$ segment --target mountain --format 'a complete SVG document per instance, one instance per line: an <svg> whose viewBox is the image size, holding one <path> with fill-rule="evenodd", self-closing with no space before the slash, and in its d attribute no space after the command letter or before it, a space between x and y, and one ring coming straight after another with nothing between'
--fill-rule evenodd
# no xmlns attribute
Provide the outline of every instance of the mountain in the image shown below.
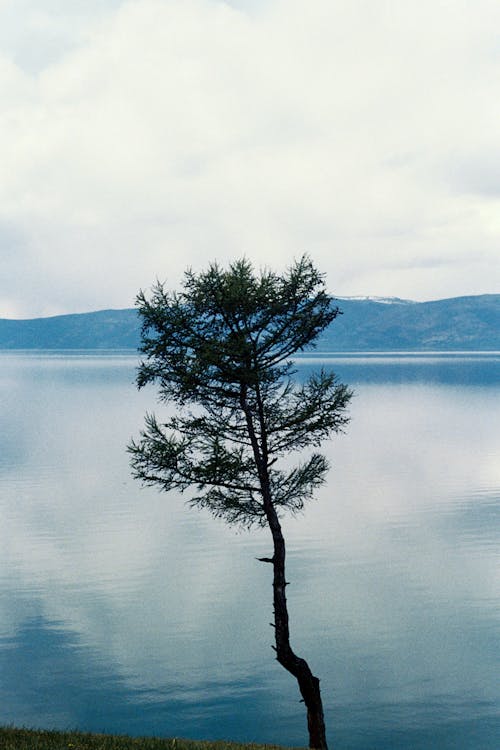
<svg viewBox="0 0 500 750"><path fill-rule="evenodd" d="M137 315L135 309L124 309L122 310L108 310L25 320L0 319L0 348L5 349L112 349L131 348L136 349L139 344L139 329Z"/></svg>
<svg viewBox="0 0 500 750"><path fill-rule="evenodd" d="M338 299L337 304L343 314L339 316L318 341L318 351L361 351L500 350L500 294L460 297L427 302L414 302L397 299Z"/></svg>
<svg viewBox="0 0 500 750"><path fill-rule="evenodd" d="M459 297L428 302L414 302L397 298L363 297L337 298L336 303L342 312L318 341L317 350L330 352L367 351L500 350L500 294ZM136 349L139 343L139 329L136 310L131 309L92 312L26 320L0 319L0 349Z"/></svg>

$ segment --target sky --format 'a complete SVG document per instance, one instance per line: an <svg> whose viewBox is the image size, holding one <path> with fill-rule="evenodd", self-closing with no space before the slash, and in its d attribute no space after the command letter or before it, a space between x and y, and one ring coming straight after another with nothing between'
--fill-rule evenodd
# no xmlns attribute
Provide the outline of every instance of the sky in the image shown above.
<svg viewBox="0 0 500 750"><path fill-rule="evenodd" d="M336 296L375 295L420 300L500 292L500 4L495 0L132 0L0 0L0 317L25 318L133 306L138 290L150 288L157 278L176 289L187 266L199 271L215 260L223 264L245 255L259 268L268 266L280 272L306 251L326 277L327 289Z"/></svg>

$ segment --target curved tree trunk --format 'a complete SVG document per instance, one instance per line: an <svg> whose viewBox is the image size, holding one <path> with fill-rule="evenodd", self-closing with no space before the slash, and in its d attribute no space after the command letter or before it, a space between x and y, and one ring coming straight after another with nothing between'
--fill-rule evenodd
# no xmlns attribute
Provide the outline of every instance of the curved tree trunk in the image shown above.
<svg viewBox="0 0 500 750"><path fill-rule="evenodd" d="M291 648L289 634L289 621L286 597L285 558L286 557L285 542L277 513L271 496L268 468L268 456L266 431L263 407L258 387L257 391L257 400L259 409L260 435L260 446L255 430L251 411L246 400L247 387L242 384L240 391L240 405L245 416L250 439L258 472L265 512L273 539L274 553L271 560L265 558L261 560L273 563L273 597L274 609L275 647L278 662L297 679L299 689L306 707L309 736L309 747L318 750L328 750L327 743L319 679L313 675L306 661L295 654Z"/></svg>
<svg viewBox="0 0 500 750"><path fill-rule="evenodd" d="M327 750L327 746L323 707L320 691L320 680L313 675L306 661L295 654L290 646L289 631L289 622L286 598L285 559L285 543L278 517L272 504L267 509L267 516L273 539L274 548L273 563L273 588L275 636L277 661L297 679L299 689L307 710L307 716L309 736L309 747L319 750Z"/></svg>

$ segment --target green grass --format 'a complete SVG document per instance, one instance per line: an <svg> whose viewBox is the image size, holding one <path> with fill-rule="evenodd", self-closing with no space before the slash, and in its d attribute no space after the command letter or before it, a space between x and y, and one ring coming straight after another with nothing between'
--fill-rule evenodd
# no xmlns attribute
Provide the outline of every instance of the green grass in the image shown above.
<svg viewBox="0 0 500 750"><path fill-rule="evenodd" d="M240 744L221 741L211 742L177 739L141 738L73 732L65 732L38 730L32 730L0 727L0 750L278 750L277 746L267 745Z"/></svg>

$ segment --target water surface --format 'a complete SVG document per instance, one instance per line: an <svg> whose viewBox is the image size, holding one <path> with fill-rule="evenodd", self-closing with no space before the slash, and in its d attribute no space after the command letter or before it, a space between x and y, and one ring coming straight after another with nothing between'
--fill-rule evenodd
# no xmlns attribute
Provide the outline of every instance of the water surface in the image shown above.
<svg viewBox="0 0 500 750"><path fill-rule="evenodd" d="M236 532L208 515L186 508L183 497L142 488L131 478L125 446L141 428L145 410L156 408L154 390L137 392L133 384L136 358L131 354L4 353L0 355L0 692L3 723L128 733L306 744L304 711L292 678L273 660L270 568L254 558L271 553L267 532ZM340 750L414 749L495 750L500 746L499 632L500 354L377 356L311 357L297 364L299 377L318 364L331 367L355 389L348 431L324 447L333 466L327 483L301 517L286 520L292 644L321 678L330 743Z"/></svg>

